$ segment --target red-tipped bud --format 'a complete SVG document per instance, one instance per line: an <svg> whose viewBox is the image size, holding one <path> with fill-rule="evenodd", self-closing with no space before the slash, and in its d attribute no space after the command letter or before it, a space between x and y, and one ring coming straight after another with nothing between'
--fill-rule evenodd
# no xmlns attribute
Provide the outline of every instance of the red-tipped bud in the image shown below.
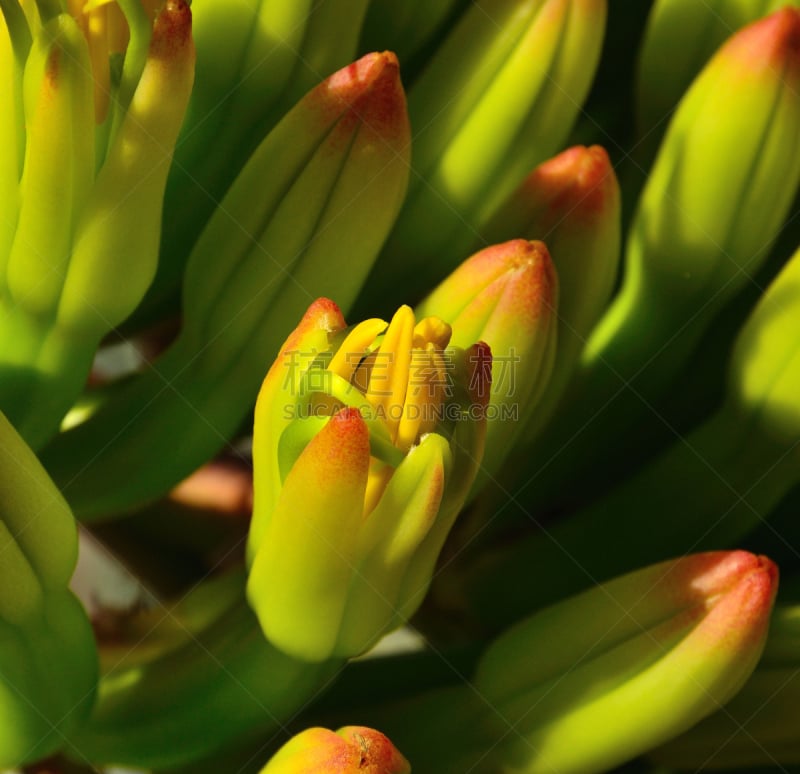
<svg viewBox="0 0 800 774"><path fill-rule="evenodd" d="M533 416L522 433L527 442L532 442L557 405L573 372L591 330L603 314L614 287L620 255L620 196L618 183L606 151L599 146L575 146L538 166L500 209L487 232L491 240L517 236L545 240L559 276L557 344L551 377Z"/></svg>
<svg viewBox="0 0 800 774"><path fill-rule="evenodd" d="M620 251L620 195L618 182L606 151L601 146L575 146L539 165L505 203L484 234L491 241L519 237L543 240L548 246L560 278L559 317L563 320L560 333L570 332L581 343L599 318L609 299L615 281Z"/></svg>
<svg viewBox="0 0 800 774"><path fill-rule="evenodd" d="M521 739L509 742L504 761L518 771L606 771L687 729L731 699L751 673L762 653L777 585L777 567L768 559L741 551L699 554L665 562L628 574L541 611L510 629L491 646L481 661L474 684L505 723L512 723Z"/></svg>
<svg viewBox="0 0 800 774"><path fill-rule="evenodd" d="M482 454L491 374L491 356L485 343L466 350L448 346L452 328L436 316L417 320L409 306L400 307L389 323L371 318L345 331L338 308L322 300L315 302L287 343L264 382L257 404L254 434L255 503L249 546L248 597L269 639L289 653L313 661L362 653L416 610L429 584L438 553L472 483Z"/></svg>
<svg viewBox="0 0 800 774"><path fill-rule="evenodd" d="M368 727L348 726L333 732L323 728L311 728L298 734L286 743L262 770L261 774L409 774L411 770L408 762L385 735Z"/></svg>
<svg viewBox="0 0 800 774"><path fill-rule="evenodd" d="M482 479L499 469L519 432L526 417L533 413L551 375L555 349L559 295L558 281L550 255L544 243L517 239L486 248L468 259L422 302L419 311L424 314L435 314L452 321L453 343L463 347L476 340L487 342L492 351L491 397L488 415L488 429Z"/></svg>

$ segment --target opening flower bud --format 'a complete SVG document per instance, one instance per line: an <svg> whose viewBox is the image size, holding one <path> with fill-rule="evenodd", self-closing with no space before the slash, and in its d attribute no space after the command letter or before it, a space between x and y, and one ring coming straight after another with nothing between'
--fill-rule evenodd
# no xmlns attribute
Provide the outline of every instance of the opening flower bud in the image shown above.
<svg viewBox="0 0 800 774"><path fill-rule="evenodd" d="M348 329L333 302L322 299L313 304L266 377L257 403L254 436L254 517L247 550L251 570L247 592L267 637L290 654L311 660L359 654L415 611L427 588L439 550L473 480L483 451L490 373L485 345L463 350L449 346L451 326L432 316L417 321L410 307L401 307L389 323L373 318Z"/></svg>

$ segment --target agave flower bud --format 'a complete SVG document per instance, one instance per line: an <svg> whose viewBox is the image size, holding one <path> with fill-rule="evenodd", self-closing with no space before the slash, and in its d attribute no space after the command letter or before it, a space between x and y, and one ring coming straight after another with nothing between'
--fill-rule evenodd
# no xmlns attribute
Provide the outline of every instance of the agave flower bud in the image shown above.
<svg viewBox="0 0 800 774"><path fill-rule="evenodd" d="M329 774L410 774L411 770L408 762L385 735L370 728L354 726L348 726L333 732L323 728L310 728L294 736L276 753L262 770L260 774L306 774L313 771L325 772Z"/></svg>
<svg viewBox="0 0 800 774"><path fill-rule="evenodd" d="M735 545L764 520L799 483L798 446L800 419L796 396L800 393L800 358L797 338L786 333L796 329L800 313L800 249L767 289L737 338L729 369L725 399L716 412L611 491L553 525L546 535L537 532L491 553L484 553L460 580L459 586L483 620L518 614L584 587L589 577L602 580L628 568L631 555L643 561L657 561L693 545L702 550ZM552 578L550 583L537 585L526 597L509 593L528 577L531 566ZM610 530L618 537L599 552L595 547L605 540ZM649 525L643 529L641 514L646 511Z"/></svg>
<svg viewBox="0 0 800 774"><path fill-rule="evenodd" d="M15 304L45 325L54 319L72 335L88 336L96 341L131 312L151 281L157 260L163 192L172 151L192 85L194 56L189 7L181 0L170 0L155 19L145 63L129 106L105 154L95 180L95 148L96 82L92 73L108 71L108 47L101 52L106 58L104 71L96 64L97 54L74 17L62 13L37 28L25 75L26 152L20 190L22 206L8 263L8 285ZM120 266L126 265L126 283L118 282ZM100 92L108 99L106 87Z"/></svg>
<svg viewBox="0 0 800 774"><path fill-rule="evenodd" d="M720 0L698 3L688 0L658 0L651 9L642 43L637 72L636 94L637 132L643 143L654 152L663 132L659 130L660 125L666 126L665 120L676 106L694 78L719 45L735 31L786 4L783 0L739 0L735 2ZM663 67L668 59L670 67Z"/></svg>
<svg viewBox="0 0 800 774"><path fill-rule="evenodd" d="M639 204L628 242L628 261L623 288L589 344L591 359L603 358L629 377L637 351L650 355L684 325L686 329L648 365L637 385L644 389L667 385L712 317L761 264L784 219L800 182L800 147L796 142L800 125L800 10L786 8L738 32L717 54L694 83L674 117ZM686 319L698 318L687 327Z"/></svg>
<svg viewBox="0 0 800 774"><path fill-rule="evenodd" d="M498 727L507 734L501 755L505 768L520 772L604 772L681 733L728 701L748 678L762 653L777 583L777 569L768 559L739 551L692 555L634 572L543 610L511 628L490 646L479 664L474 682L476 690L507 725Z"/></svg>
<svg viewBox="0 0 800 774"><path fill-rule="evenodd" d="M800 741L797 734L797 708L800 703L800 682L797 678L800 667L800 608L796 605L777 605L772 615L769 634L763 655L751 677L729 703L684 734L651 753L651 758L672 768L689 770L752 767L794 766L800 761Z"/></svg>
<svg viewBox="0 0 800 774"><path fill-rule="evenodd" d="M373 53L334 74L306 95L261 143L214 214L194 248L184 278L184 326L178 339L159 360L159 367L137 377L87 421L56 439L45 456L54 477L69 485L70 503L82 518L118 512L161 495L209 459L242 425L263 377L263 363L272 361L281 345L282 321L299 317L308 304L309 293L331 292L345 308L351 304L399 211L408 178L409 127L397 60L391 53ZM180 446L170 448L162 442L167 425L185 440ZM102 447L105 453L88 466L81 456ZM143 474L134 478L126 474L133 463ZM137 433L119 432L134 421ZM158 449L165 454L160 464L153 456ZM164 378L175 388L164 391ZM197 422L199 410L207 422Z"/></svg>
<svg viewBox="0 0 800 774"><path fill-rule="evenodd" d="M75 20L69 14L60 14L40 27L35 36L25 69L24 94L26 131L25 156L19 195L21 206L7 268L8 289L16 305L44 324L52 317L57 309L71 255L72 235L94 179L94 117L93 84L87 43Z"/></svg>
<svg viewBox="0 0 800 774"><path fill-rule="evenodd" d="M500 208L481 236L491 241L522 235L527 238L545 240L559 276L558 343L552 374L532 422L524 429L525 440L530 441L557 405L590 332L605 310L615 284L620 254L621 222L619 185L606 151L601 146L576 146L565 151L538 166Z"/></svg>
<svg viewBox="0 0 800 774"><path fill-rule="evenodd" d="M616 278L620 244L620 196L618 183L606 150L599 146L575 146L539 165L503 204L481 235L488 240L497 241L517 235L543 240L547 245L559 276L559 317L563 320L560 330L570 329L579 344L569 344L570 350L579 347L606 307ZM568 342L559 336L559 351Z"/></svg>
<svg viewBox="0 0 800 774"><path fill-rule="evenodd" d="M471 4L453 27L409 92L409 111L413 127L418 127L414 141L413 160L415 171L404 208L385 250L381 273L372 275L374 289L386 294L397 294L397 278L438 281L456 266L492 214L534 166L554 153L565 138L589 88L599 56L605 22L605 0L502 0L495 2Z"/></svg>
<svg viewBox="0 0 800 774"><path fill-rule="evenodd" d="M185 0L168 0L154 22L147 58L126 113L112 141L81 218L76 225L72 258L58 309L58 322L66 328L99 338L129 315L141 299L153 278L158 259L164 189L173 151L194 80L194 46L191 33L191 12ZM125 283L119 282L120 265L126 267Z"/></svg>
<svg viewBox="0 0 800 774"><path fill-rule="evenodd" d="M408 182L409 126L397 59L389 52L369 54L333 74L305 96L261 143L206 227L191 256L184 281L185 325L206 342L224 329L229 337L251 330L268 302L279 311L277 321L300 314L307 304L310 289L325 287L345 307L349 307L398 213ZM236 260L219 261L219 247L222 243ZM254 207L254 191L259 193Z"/></svg>
<svg viewBox="0 0 800 774"><path fill-rule="evenodd" d="M97 672L97 656L90 624L82 606L67 587L77 559L77 532L71 512L32 452L0 413L0 613L0 768L14 767L42 757L63 746L65 737L86 720L93 702Z"/></svg>
<svg viewBox="0 0 800 774"><path fill-rule="evenodd" d="M58 12L48 19L32 13L30 23L13 17L11 50L21 27L33 39L25 66L22 113L10 108L3 135L11 143L15 123L23 128L24 157L17 192L10 190L0 231L0 246L9 248L0 260L5 312L0 334L0 404L29 443L39 448L53 433L85 382L99 340L137 306L153 277L157 261L164 188L173 148L193 82L194 53L189 5L183 0L168 0L152 19L139 0L124 3L127 18L115 3L100 9L78 0L69 4L78 17ZM131 24L130 43L112 100L108 93L109 57L126 44L109 27L99 36L95 22L112 19L127 33L126 18ZM10 153L0 164L0 186L12 187L14 159ZM126 282L118 281L124 265ZM13 75L8 97L15 88Z"/></svg>
<svg viewBox="0 0 800 774"><path fill-rule="evenodd" d="M556 349L557 309L559 302L559 285L549 253L544 243L518 239L486 248L469 258L428 296L416 310L419 315L437 314L450 321L452 328L451 344L464 348L476 340L485 341L492 350L492 386L488 417L486 447L477 485L500 468L527 419L539 409L539 401L550 377Z"/></svg>
<svg viewBox="0 0 800 774"><path fill-rule="evenodd" d="M356 57L358 36L367 0L330 0L320 3L307 0L231 3L226 0L212 0L193 5L193 34L198 52L196 84L179 139L165 197L165 212L169 212L170 228L162 233L162 256L153 285L136 316L142 319L159 312L165 303L177 303L182 275L192 247L205 224L258 145L279 120L309 89Z"/></svg>
<svg viewBox="0 0 800 774"><path fill-rule="evenodd" d="M248 595L267 637L291 655L312 660L360 654L416 610L430 582L438 553L473 481L483 450L491 357L485 344L476 345L466 351L448 347L451 327L437 318L416 319L408 307L400 308L389 324L373 318L347 330L337 306L323 298L313 303L267 375L257 402L254 435L254 514L248 546Z"/></svg>

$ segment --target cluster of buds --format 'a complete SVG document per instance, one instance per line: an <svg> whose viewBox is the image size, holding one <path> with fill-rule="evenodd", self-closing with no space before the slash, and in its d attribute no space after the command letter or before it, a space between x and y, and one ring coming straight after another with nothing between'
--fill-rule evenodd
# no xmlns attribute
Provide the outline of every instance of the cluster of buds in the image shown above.
<svg viewBox="0 0 800 774"><path fill-rule="evenodd" d="M800 641L796 513L800 479L800 258L795 207L800 186L800 8L774 0L656 0L621 21L603 0L324 0L28 0L0 0L0 761L0 768L68 772L120 765L156 772L391 774L448 771L593 774L640 760L642 769L793 765L800 761L796 681ZM103 589L77 592L105 544L141 583L135 604L109 608ZM785 586L777 606L778 563Z"/></svg>
<svg viewBox="0 0 800 774"><path fill-rule="evenodd" d="M195 53L191 33L191 11L183 0L162 3L102 4L71 2L68 9L51 2L2 4L5 23L0 25L0 92L3 100L0 187L4 215L0 227L0 267L3 325L0 329L0 405L32 446L40 446L51 436L81 390L99 341L135 309L151 282L158 262L163 194L175 144L193 84ZM121 71L111 65L126 50Z"/></svg>

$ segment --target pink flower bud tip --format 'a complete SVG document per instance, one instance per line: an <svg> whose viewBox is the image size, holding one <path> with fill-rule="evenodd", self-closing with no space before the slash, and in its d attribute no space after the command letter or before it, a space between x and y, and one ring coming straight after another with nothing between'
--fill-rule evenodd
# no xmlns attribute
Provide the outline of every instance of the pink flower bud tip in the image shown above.
<svg viewBox="0 0 800 774"><path fill-rule="evenodd" d="M785 7L772 14L751 24L733 37L720 51L720 55L738 60L754 69L771 72L773 77L777 75L793 79L799 76L800 62L800 9Z"/></svg>
<svg viewBox="0 0 800 774"><path fill-rule="evenodd" d="M468 269L474 268L480 272L493 269L504 286L500 304L516 314L518 324L524 328L535 325L540 316L554 314L558 295L558 278L549 252L544 242L516 239L484 249L463 265Z"/></svg>
<svg viewBox="0 0 800 774"><path fill-rule="evenodd" d="M399 76L399 65L396 55L391 52L367 54L348 66L338 71L319 86L316 92L319 97L319 105L324 111L341 112L343 104L350 109L341 121L353 123L361 122L376 136L408 139L408 123L405 96Z"/></svg>
<svg viewBox="0 0 800 774"><path fill-rule="evenodd" d="M338 730L337 733L352 745L356 746L360 755L359 766L358 770L359 774L405 774L411 771L410 765L384 734L369 728L356 726L348 726Z"/></svg>
<svg viewBox="0 0 800 774"><path fill-rule="evenodd" d="M554 228L565 216L573 219L579 215L589 220L597 217L608 210L609 206L618 199L618 186L608 154L600 145L588 146L574 146L538 166L524 182L518 195L523 201L529 199L533 202L541 201L547 204L547 211L542 215L551 221L540 225L546 228Z"/></svg>
<svg viewBox="0 0 800 774"><path fill-rule="evenodd" d="M701 553L674 564L666 580L676 597L689 603L695 600L701 604L694 610L699 613L703 606L708 612L700 628L704 645L714 641L716 648L729 646L740 649L744 646L743 633L754 647L761 648L769 622L769 615L778 585L778 568L770 559L743 551Z"/></svg>

